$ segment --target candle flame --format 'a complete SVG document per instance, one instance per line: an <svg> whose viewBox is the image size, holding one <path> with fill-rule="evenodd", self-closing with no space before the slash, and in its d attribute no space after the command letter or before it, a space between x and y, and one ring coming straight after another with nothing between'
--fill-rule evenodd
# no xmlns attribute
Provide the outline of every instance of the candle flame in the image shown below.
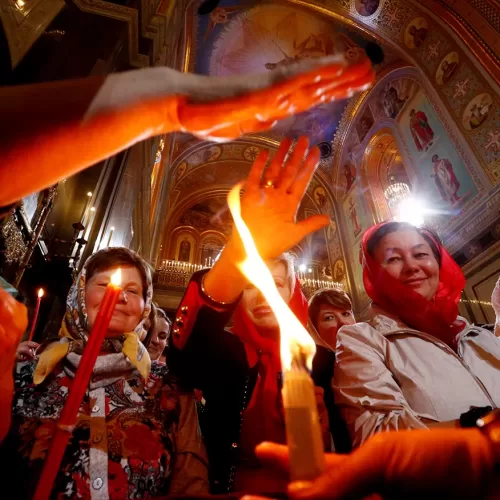
<svg viewBox="0 0 500 500"><path fill-rule="evenodd" d="M43 287L42 289L41 287L38 291L37 297L38 296L39 298L43 297L44 293Z"/></svg>
<svg viewBox="0 0 500 500"><path fill-rule="evenodd" d="M237 230L244 245L247 255L244 261L237 264L242 273L260 290L275 315L280 328L280 351L283 370L290 370L292 366L292 360L295 355L302 353L306 355L306 364L310 370L312 366L312 362L316 349L315 343L309 334L284 301L276 287L272 274L259 254L249 230L241 216L240 195L242 184L240 183L231 190L228 196L228 204Z"/></svg>
<svg viewBox="0 0 500 500"><path fill-rule="evenodd" d="M116 272L111 276L111 283L116 286L119 286L121 283L121 270L119 267Z"/></svg>

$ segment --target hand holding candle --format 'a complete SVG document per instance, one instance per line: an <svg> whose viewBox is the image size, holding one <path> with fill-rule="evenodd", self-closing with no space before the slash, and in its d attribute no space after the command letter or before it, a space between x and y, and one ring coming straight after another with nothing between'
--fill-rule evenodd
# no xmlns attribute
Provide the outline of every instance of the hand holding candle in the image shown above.
<svg viewBox="0 0 500 500"><path fill-rule="evenodd" d="M112 318L114 310L122 290L119 285L121 281L121 272L119 268L116 273L112 276L111 281L108 285L98 313L91 331L75 376L57 426L57 430L46 458L43 471L34 498L38 500L48 499L62 459L73 429L82 400L89 383L95 363Z"/></svg>

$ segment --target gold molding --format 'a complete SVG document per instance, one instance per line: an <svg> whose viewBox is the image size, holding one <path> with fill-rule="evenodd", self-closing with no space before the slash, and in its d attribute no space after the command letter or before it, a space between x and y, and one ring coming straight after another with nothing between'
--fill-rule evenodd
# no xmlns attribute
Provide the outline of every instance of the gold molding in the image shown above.
<svg viewBox="0 0 500 500"><path fill-rule="evenodd" d="M102 0L73 0L74 3L81 11L99 15L113 19L126 22L128 31L128 41L129 61L132 66L139 67L148 67L150 62L148 56L139 53L139 13L137 9L123 6Z"/></svg>
<svg viewBox="0 0 500 500"><path fill-rule="evenodd" d="M14 70L36 41L44 32L49 25L60 12L65 4L65 0L42 0L37 3L30 9L24 12L22 8L16 9L14 2L7 2L7 6L0 7L0 21L2 22L6 35L9 47L12 67Z"/></svg>

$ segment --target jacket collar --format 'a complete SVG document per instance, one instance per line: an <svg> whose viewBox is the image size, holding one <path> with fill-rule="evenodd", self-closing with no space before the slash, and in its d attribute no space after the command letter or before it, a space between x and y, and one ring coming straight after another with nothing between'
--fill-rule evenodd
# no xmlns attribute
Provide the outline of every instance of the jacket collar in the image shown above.
<svg viewBox="0 0 500 500"><path fill-rule="evenodd" d="M373 327L383 335L387 335L397 331L405 330L409 332L413 331L417 331L404 323L398 317L387 312L374 303L372 303L366 311L365 314L365 321L369 323ZM457 319L463 320L466 324L466 328L459 334L459 337L463 337L474 328L465 318L458 316Z"/></svg>

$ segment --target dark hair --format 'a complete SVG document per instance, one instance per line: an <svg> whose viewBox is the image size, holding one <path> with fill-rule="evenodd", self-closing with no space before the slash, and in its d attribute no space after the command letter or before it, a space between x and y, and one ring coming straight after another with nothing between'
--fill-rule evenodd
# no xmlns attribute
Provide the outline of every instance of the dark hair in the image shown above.
<svg viewBox="0 0 500 500"><path fill-rule="evenodd" d="M168 325L169 329L167 337L167 347L168 347L172 323L166 314L164 310L160 308L154 301L151 305L151 312L149 318L150 327L149 328L146 336L143 343L146 348L149 346L154 328L155 328L160 320L165 320Z"/></svg>
<svg viewBox="0 0 500 500"><path fill-rule="evenodd" d="M386 235L402 230L413 230L422 236L429 245L433 254L438 262L439 266L441 266L441 253L438 245L441 245L440 238L433 231L427 228L421 228L405 222L392 221L380 226L371 236L366 245L368 253L372 258L381 241Z"/></svg>
<svg viewBox="0 0 500 500"><path fill-rule="evenodd" d="M318 318L321 305L328 305L341 310L352 310L352 303L348 294L340 290L334 289L324 289L316 292L309 301L309 317L313 325L317 329Z"/></svg>
<svg viewBox="0 0 500 500"><path fill-rule="evenodd" d="M86 273L87 281L91 279L96 273L120 266L137 268L141 276L143 289L143 297L146 299L150 271L147 263L137 254L123 247L115 247L99 251L90 257L86 264Z"/></svg>

